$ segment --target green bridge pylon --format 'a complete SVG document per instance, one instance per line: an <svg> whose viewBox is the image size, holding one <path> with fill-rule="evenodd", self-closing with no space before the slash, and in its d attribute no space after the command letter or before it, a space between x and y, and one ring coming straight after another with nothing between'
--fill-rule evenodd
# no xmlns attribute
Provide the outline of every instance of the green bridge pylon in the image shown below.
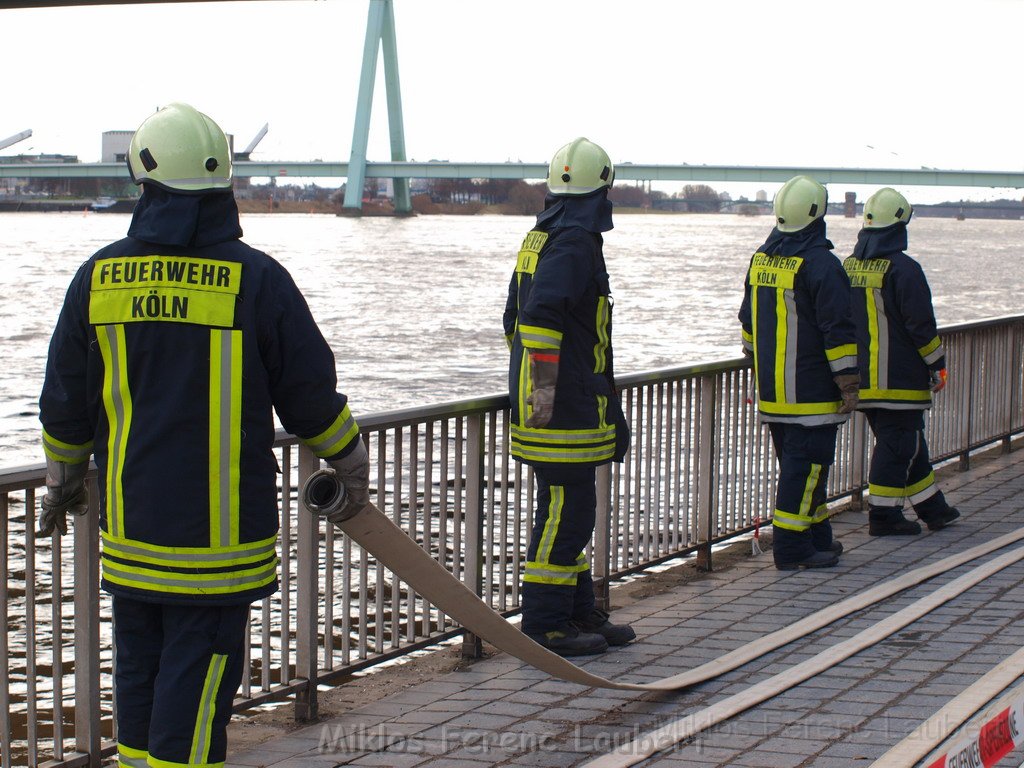
<svg viewBox="0 0 1024 768"><path fill-rule="evenodd" d="M344 203L344 208L360 210L365 182L370 121L379 50L383 49L385 81L392 161L405 161L406 157L393 4L392 0L370 0L357 103L355 123ZM412 212L408 178L394 178L394 209L401 214Z"/></svg>

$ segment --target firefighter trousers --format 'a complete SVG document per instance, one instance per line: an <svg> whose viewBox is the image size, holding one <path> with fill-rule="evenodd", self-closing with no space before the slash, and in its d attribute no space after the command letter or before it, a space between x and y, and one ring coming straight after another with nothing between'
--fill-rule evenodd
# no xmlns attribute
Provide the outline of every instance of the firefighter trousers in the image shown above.
<svg viewBox="0 0 1024 768"><path fill-rule="evenodd" d="M800 562L818 551L828 551L832 544L832 531L826 507L826 489L829 471L834 461L838 425L805 426L798 424L770 422L769 427L777 457L779 468L773 524L773 553L776 563Z"/></svg>
<svg viewBox="0 0 1024 768"><path fill-rule="evenodd" d="M589 616L595 605L592 577L584 551L593 534L596 515L595 467L544 466L533 468L537 486L537 508L527 555L522 591L522 632L529 634L540 634L561 629L574 619L583 619Z"/></svg>
<svg viewBox="0 0 1024 768"><path fill-rule="evenodd" d="M905 499L909 501L918 516L925 521L944 512L948 505L935 480L924 432L924 411L872 408L863 410L875 438L869 470L869 507L903 509Z"/></svg>
<svg viewBox="0 0 1024 768"><path fill-rule="evenodd" d="M226 758L226 729L243 672L245 627L249 613L249 604L224 606L172 605L145 602L121 596L113 596L113 620L116 655L115 683L118 735L118 754L121 766L173 768L180 766L222 766Z"/></svg>

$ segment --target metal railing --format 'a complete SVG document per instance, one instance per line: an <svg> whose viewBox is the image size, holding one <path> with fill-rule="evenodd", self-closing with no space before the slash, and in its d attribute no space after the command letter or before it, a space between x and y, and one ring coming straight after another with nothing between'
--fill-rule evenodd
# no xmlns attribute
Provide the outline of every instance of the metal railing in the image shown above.
<svg viewBox="0 0 1024 768"><path fill-rule="evenodd" d="M621 376L617 382L634 439L624 462L599 468L598 524L589 555L601 602L607 600L609 582L663 561L696 553L699 565L710 568L712 545L766 523L774 498L775 461L767 431L757 424L750 366L743 359ZM44 482L43 464L0 472L0 533L5 551L0 566L0 597L8 608L0 641L0 720L3 766L95 766L114 750L110 603L100 588L95 477L91 477L93 514L74 520L72 535L36 539L38 496ZM320 462L283 432L275 442L281 468L280 592L252 606L246 649L249 661L235 709L294 697L296 718L309 719L317 714L317 685L338 683L359 670L463 634L464 652L476 653L480 643L335 529L298 509L296 490ZM511 616L519 609L519 579L535 505L532 472L509 458L507 397L495 397L359 417L371 458L371 487L376 504L439 561L497 610ZM971 451L1024 431L1024 314L942 329L951 376L927 423L933 460L968 462ZM836 462L829 481L829 500L852 498L858 505L865 487L869 438L862 415L840 428Z"/></svg>

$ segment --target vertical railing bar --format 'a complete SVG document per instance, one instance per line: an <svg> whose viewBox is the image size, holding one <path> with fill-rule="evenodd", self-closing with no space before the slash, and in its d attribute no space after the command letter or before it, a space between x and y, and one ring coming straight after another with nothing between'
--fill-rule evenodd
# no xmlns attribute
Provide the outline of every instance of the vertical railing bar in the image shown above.
<svg viewBox="0 0 1024 768"><path fill-rule="evenodd" d="M439 540L438 558L441 565L448 569L448 513L449 507L448 498L448 479L450 474L449 457L449 419L445 418L440 423L439 452L440 465L439 470L439 508L438 512ZM438 630L442 632L447 623L447 615L438 609Z"/></svg>
<svg viewBox="0 0 1024 768"><path fill-rule="evenodd" d="M727 474L722 485L722 492L726 498L720 500L722 527L719 533L730 533L738 528L739 512L739 495L736 488L739 453L737 449L737 439L740 417L740 412L736 398L738 394L737 371L727 371L723 377L724 393L724 409L728 416L723 428L722 445L724 470Z"/></svg>
<svg viewBox="0 0 1024 768"><path fill-rule="evenodd" d="M63 632L62 609L63 596L62 581L62 548L63 537L55 535L52 540L51 582L52 662L52 713L54 752L54 758L60 760L64 757L63 730Z"/></svg>
<svg viewBox="0 0 1024 768"><path fill-rule="evenodd" d="M76 520L73 533L74 539L73 577L75 586L73 598L75 623L74 644L75 667L74 671L75 689L74 739L76 751L89 754L89 768L99 768L100 758L102 709L101 704L102 695L100 653L99 522L99 490L96 478L88 480L89 510L86 516ZM4 755L4 765L11 765L9 753ZM6 573L2 583L7 584ZM4 527L8 517L4 514Z"/></svg>
<svg viewBox="0 0 1024 768"><path fill-rule="evenodd" d="M352 542L348 536L343 536L342 541L342 553L343 557L342 576L342 590L341 601L342 605L341 628L341 664L346 665L351 664L351 655L352 647L351 636L352 628L351 623L352 601Z"/></svg>
<svg viewBox="0 0 1024 768"><path fill-rule="evenodd" d="M643 459L643 492L644 506L642 518L643 522L643 548L644 558L648 560L652 559L652 541L653 537L652 520L656 513L653 503L652 488L653 483L654 437L655 426L654 421L654 411L655 397L653 384L644 387L646 399L646 403L644 427L644 441L645 449Z"/></svg>
<svg viewBox="0 0 1024 768"><path fill-rule="evenodd" d="M513 562L512 593L513 605L520 605L519 578L522 562L522 555L526 548L526 537L523 536L524 528L530 521L530 515L528 508L524 508L523 465L517 461L513 463L513 487L514 491L513 500L515 515Z"/></svg>
<svg viewBox="0 0 1024 768"><path fill-rule="evenodd" d="M684 456L685 464L684 476L687 480L684 487L686 518L685 522L688 534L685 544L688 546L696 540L697 518L692 489L697 488L699 480L699 466L694 472L693 459L694 451L698 450L697 442L699 437L695 431L693 403L694 389L694 379L688 377L685 381L686 402L684 431L687 436L688 448Z"/></svg>
<svg viewBox="0 0 1024 768"><path fill-rule="evenodd" d="M667 535L667 517L663 504L665 498L662 487L663 481L663 473L662 469L665 458L664 417L665 383L661 382L657 386L655 451L652 459L654 471L654 502L653 507L655 514L652 524L655 535L655 555L660 556L667 552Z"/></svg>
<svg viewBox="0 0 1024 768"><path fill-rule="evenodd" d="M394 429L393 458L392 497L392 519L397 527L402 528L403 457L405 440L403 427ZM400 647L401 635L401 587L399 579L396 574L391 573L391 622L390 645L393 650ZM379 605L383 595L383 590L378 587ZM379 574L383 569L379 565ZM378 647L378 652L384 650Z"/></svg>
<svg viewBox="0 0 1024 768"><path fill-rule="evenodd" d="M463 429L464 421L462 417L457 417L455 421L454 472L453 547L453 572L456 578L462 579L464 550L462 544L462 530L464 522L463 511L463 480L465 467L463 461Z"/></svg>
<svg viewBox="0 0 1024 768"><path fill-rule="evenodd" d="M683 381L677 379L672 382L673 400L673 426L672 431L675 436L676 449L672 469L675 484L673 498L674 505L672 546L676 550L680 549L686 518L686 510L684 504L684 490L688 483L688 479L684 473L684 460L689 442L683 432L682 403L685 385Z"/></svg>
<svg viewBox="0 0 1024 768"><path fill-rule="evenodd" d="M508 412L505 408L501 410L501 426L500 481L501 485L500 506L500 529L502 533L500 549L500 571L502 577L499 583L499 610L504 611L508 610L509 585L518 578L518 571L510 568L508 540L509 534L509 486L508 479L510 444L509 437Z"/></svg>
<svg viewBox="0 0 1024 768"><path fill-rule="evenodd" d="M755 487L754 479L755 453L752 449L754 445L753 432L751 428L752 417L751 410L750 379L747 368L743 368L740 374L741 401L740 399L741 417L740 433L742 445L747 446L743 456L742 467L743 481L739 489L743 499L743 514L741 522L744 526L754 524L757 517L757 509L754 503Z"/></svg>
<svg viewBox="0 0 1024 768"><path fill-rule="evenodd" d="M699 451L700 476L698 484L698 509L699 547L697 557L697 567L702 570L712 571L711 545L714 505L714 491L716 480L714 474L716 453L715 446L716 426L714 418L718 385L717 377L713 374L707 374L700 377L700 428Z"/></svg>
<svg viewBox="0 0 1024 768"><path fill-rule="evenodd" d="M379 562L375 561L374 572L374 638L373 649L375 653L379 654L383 652L385 626L384 601L384 566ZM382 431L379 436L378 449L378 465L381 471L378 482L378 508L386 514L387 506L387 449L389 439L394 444L397 440L393 431ZM393 464L393 471L398 472L399 468ZM367 583L370 577L367 573Z"/></svg>
<svg viewBox="0 0 1024 768"><path fill-rule="evenodd" d="M323 623L323 657L322 668L326 670L334 670L334 646L335 582L335 543L340 537L336 536L336 530L333 524L325 522L324 527L324 568L323 572L324 586L324 592L322 600L324 614Z"/></svg>
<svg viewBox="0 0 1024 768"><path fill-rule="evenodd" d="M673 551L672 541L673 519L675 512L675 506L672 502L676 487L676 478L672 471L676 455L675 416L673 412L675 389L672 381L664 382L664 397L661 408L664 433L663 451L662 470L662 480L659 484L662 489L662 502L658 505L662 511L662 549L658 550L659 555L666 555Z"/></svg>
<svg viewBox="0 0 1024 768"><path fill-rule="evenodd" d="M631 387L626 390L626 401L625 414L631 430L631 444L625 455L620 478L621 492L621 507L620 511L621 529L619 536L619 541L616 551L622 568L628 568L632 562L631 549L633 523L632 502L632 476L633 458L636 448L636 443L640 436L638 432L638 419L636 415L636 389Z"/></svg>
<svg viewBox="0 0 1024 768"><path fill-rule="evenodd" d="M423 548L430 554L433 547L433 491L434 453L433 449L434 421L429 421L424 424L423 496L423 512L422 516L424 529L423 537ZM428 637L432 634L431 621L434 612L431 603L423 597L423 616L421 628L421 632L424 637ZM443 547L443 540L439 545Z"/></svg>
<svg viewBox="0 0 1024 768"><path fill-rule="evenodd" d="M281 584L282 596L281 603L280 656L279 683L288 683L291 679L291 592L293 583L292 578L292 521L290 513L290 496L287 485L292 469L292 451L286 446L282 458L281 541Z"/></svg>
<svg viewBox="0 0 1024 768"><path fill-rule="evenodd" d="M318 713L317 687L318 683L318 661L319 573L319 541L320 517L302 511L297 517L296 532L296 584L297 588L296 635L296 676L305 680L305 686L295 697L295 720L304 722L316 720ZM307 448L301 447L298 453L298 479L297 488L301 488L309 476L320 468L320 459ZM286 515L291 515L290 488L284 506Z"/></svg>
<svg viewBox="0 0 1024 768"><path fill-rule="evenodd" d="M484 504L482 510L482 520L484 528L484 593L488 604L495 608L494 589L495 549L497 542L495 531L497 520L494 513L496 486L496 452L497 412L493 411L486 416L487 433L487 447L485 451L484 465L486 474L483 490L484 496Z"/></svg>
<svg viewBox="0 0 1024 768"><path fill-rule="evenodd" d="M970 469L970 450L973 434L973 413L975 405L974 396L974 380L981 374L975 364L974 343L974 337L968 335L965 339L966 345L966 355L968 362L966 369L967 373L964 392L965 406L963 410L964 420L961 433L961 451L959 466L962 472Z"/></svg>
<svg viewBox="0 0 1024 768"><path fill-rule="evenodd" d="M36 596L35 589L36 583L35 553L36 545L35 522L35 495L32 489L26 491L25 508L25 531L26 537L25 560L26 677L28 760L30 765L35 765L38 761L38 725L37 705L38 699L36 675Z"/></svg>
<svg viewBox="0 0 1024 768"><path fill-rule="evenodd" d="M0 635L0 763L5 766L11 766L11 748L12 734L10 683L11 660L9 638L11 617L9 609L4 611L3 631ZM10 497L8 493L2 493L0 497L0 538L5 546L5 554L0 560L0 601L5 607L9 607L9 569L8 562L9 554L12 550L9 534ZM76 652L79 648L79 635L76 631ZM80 629L82 634L91 628L83 625ZM80 703L76 685L76 704ZM80 702L87 705L92 702ZM76 591L76 608L78 603ZM78 532L76 527L76 541ZM78 710L76 706L76 718Z"/></svg>
<svg viewBox="0 0 1024 768"><path fill-rule="evenodd" d="M270 597L262 600L261 631L261 686L263 691L269 691L271 687L271 612ZM287 590L288 584L283 582L283 588Z"/></svg>
<svg viewBox="0 0 1024 768"><path fill-rule="evenodd" d="M636 391L636 409L637 435L635 448L635 463L636 471L633 476L633 499L631 521L633 534L632 547L632 556L629 562L630 567L636 565L641 561L643 546L642 509L644 495L641 487L644 468L644 455L641 447L646 430L642 430L645 405L645 397L646 391L644 387L639 387Z"/></svg>
<svg viewBox="0 0 1024 768"><path fill-rule="evenodd" d="M484 489L484 416L477 414L466 418L468 430L465 467L466 475L465 522L465 569L462 583L480 597L483 583ZM479 658L482 652L481 638L464 629L462 651L463 658Z"/></svg>
<svg viewBox="0 0 1024 768"><path fill-rule="evenodd" d="M418 494L418 480L420 468L419 459L419 425L413 423L410 427L409 448L409 482L408 497L409 519L407 531L414 540L418 540L420 521ZM417 595L412 585L407 583L406 587L408 606L407 632L406 636L409 643L415 642L417 635ZM429 520L424 518L422 539L424 548L429 552Z"/></svg>
<svg viewBox="0 0 1024 768"><path fill-rule="evenodd" d="M596 606L603 610L610 610L610 600L609 566L610 562L610 520L611 466L607 463L596 467L596 505L595 528L592 563L593 578Z"/></svg>
<svg viewBox="0 0 1024 768"><path fill-rule="evenodd" d="M247 618L244 632L243 649L243 674L240 689L243 698L251 698L251 680L253 672L251 632L252 632L251 610Z"/></svg>

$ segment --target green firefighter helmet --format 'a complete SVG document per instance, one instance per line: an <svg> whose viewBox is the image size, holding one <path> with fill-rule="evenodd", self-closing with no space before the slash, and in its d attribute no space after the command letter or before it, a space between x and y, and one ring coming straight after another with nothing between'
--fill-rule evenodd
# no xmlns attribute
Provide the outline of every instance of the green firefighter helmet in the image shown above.
<svg viewBox="0 0 1024 768"><path fill-rule="evenodd" d="M127 160L130 173L135 184L152 183L174 192L192 194L203 194L230 189L232 184L232 160L227 138L223 131L210 117L183 103L171 103L150 116L141 124L132 137Z"/></svg>
<svg viewBox="0 0 1024 768"><path fill-rule="evenodd" d="M614 179L614 167L607 153L598 145L583 137L580 137L558 149L550 162L547 183L549 191L555 195L575 196L588 194L604 187L611 187Z"/></svg>
<svg viewBox="0 0 1024 768"><path fill-rule="evenodd" d="M776 194L773 203L773 208L777 227L781 232L792 233L801 231L815 220L825 216L827 205L827 192L824 186L808 176L801 175L788 180Z"/></svg>
<svg viewBox="0 0 1024 768"><path fill-rule="evenodd" d="M913 213L913 208L902 194L892 188L886 187L877 191L865 202L863 211L865 228L879 229L891 226L897 223L908 223Z"/></svg>

